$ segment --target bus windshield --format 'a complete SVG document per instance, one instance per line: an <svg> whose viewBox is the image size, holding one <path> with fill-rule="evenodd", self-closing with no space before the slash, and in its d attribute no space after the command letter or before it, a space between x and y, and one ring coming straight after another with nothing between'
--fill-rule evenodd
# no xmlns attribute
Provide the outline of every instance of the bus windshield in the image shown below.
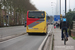
<svg viewBox="0 0 75 50"><path fill-rule="evenodd" d="M44 18L45 17L45 13L43 12L29 12L28 17L31 18Z"/></svg>

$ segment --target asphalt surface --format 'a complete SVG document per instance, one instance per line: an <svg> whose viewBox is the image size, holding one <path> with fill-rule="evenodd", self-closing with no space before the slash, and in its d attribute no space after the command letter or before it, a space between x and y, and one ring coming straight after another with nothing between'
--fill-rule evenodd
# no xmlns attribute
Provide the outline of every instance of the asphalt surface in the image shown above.
<svg viewBox="0 0 75 50"><path fill-rule="evenodd" d="M28 35L28 34L23 35L3 42L0 42L0 50L38 50L39 46L40 46L46 36L46 35L40 35L39 33L38 35L34 35L34 34L33 35ZM23 26L19 27L20 30L17 30L17 31L20 31L23 28ZM48 29L48 32L51 29L51 26L48 27L49 29ZM16 26L14 31L17 29L18 29ZM11 27L8 28L10 31ZM4 29L7 29L7 28L4 28ZM22 28L21 27L22 27ZM20 29L21 28L21 29ZM12 33L13 33L13 32Z"/></svg>
<svg viewBox="0 0 75 50"><path fill-rule="evenodd" d="M14 35L15 34L25 33L26 32L26 28L23 26L15 26L13 27L8 27L0 28L0 38L1 38Z"/></svg>
<svg viewBox="0 0 75 50"><path fill-rule="evenodd" d="M38 49L45 37L44 35L30 35L30 36L26 34L27 35L25 35L11 39L7 41L1 42L0 43L0 50L38 50Z"/></svg>

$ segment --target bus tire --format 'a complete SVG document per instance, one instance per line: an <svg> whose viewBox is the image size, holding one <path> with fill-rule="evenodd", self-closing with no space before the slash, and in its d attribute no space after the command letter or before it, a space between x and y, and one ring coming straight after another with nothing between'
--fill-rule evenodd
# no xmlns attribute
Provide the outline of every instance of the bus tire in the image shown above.
<svg viewBox="0 0 75 50"><path fill-rule="evenodd" d="M31 35L31 33L28 33L28 35Z"/></svg>
<svg viewBox="0 0 75 50"><path fill-rule="evenodd" d="M47 35L47 33L44 33L44 35Z"/></svg>

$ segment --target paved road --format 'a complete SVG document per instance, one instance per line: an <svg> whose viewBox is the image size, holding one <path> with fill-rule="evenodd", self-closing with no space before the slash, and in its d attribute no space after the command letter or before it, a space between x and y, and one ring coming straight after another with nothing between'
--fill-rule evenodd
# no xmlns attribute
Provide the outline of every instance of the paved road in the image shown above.
<svg viewBox="0 0 75 50"><path fill-rule="evenodd" d="M12 27L8 27L0 28L0 38L3 37L12 36L10 35L22 33L26 32L26 28L23 26L16 26Z"/></svg>
<svg viewBox="0 0 75 50"><path fill-rule="evenodd" d="M6 41L2 42L0 42L0 50L38 50L38 49L45 37L45 35L30 35L27 34L20 36ZM50 25L49 29L49 31L51 27Z"/></svg>
<svg viewBox="0 0 75 50"><path fill-rule="evenodd" d="M44 39L46 37L43 35L30 35L30 36L26 34L26 35L21 36L16 38L14 38L10 40L0 43L0 50L37 50Z"/></svg>

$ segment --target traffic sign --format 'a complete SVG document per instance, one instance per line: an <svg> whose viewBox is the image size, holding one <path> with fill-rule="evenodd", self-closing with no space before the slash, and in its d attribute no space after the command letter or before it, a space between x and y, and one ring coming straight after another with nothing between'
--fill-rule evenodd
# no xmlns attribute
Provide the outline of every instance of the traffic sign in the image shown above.
<svg viewBox="0 0 75 50"><path fill-rule="evenodd" d="M60 18L62 18L62 14L60 14Z"/></svg>
<svg viewBox="0 0 75 50"><path fill-rule="evenodd" d="M54 15L54 21L59 21L60 19L60 15Z"/></svg>

